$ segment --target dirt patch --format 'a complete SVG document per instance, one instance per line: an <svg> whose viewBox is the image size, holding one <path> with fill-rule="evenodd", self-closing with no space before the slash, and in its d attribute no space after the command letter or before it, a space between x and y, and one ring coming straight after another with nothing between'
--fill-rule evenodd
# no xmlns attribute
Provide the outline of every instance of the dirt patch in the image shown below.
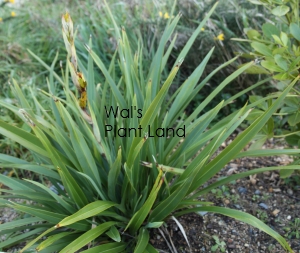
<svg viewBox="0 0 300 253"><path fill-rule="evenodd" d="M246 212L251 214L260 219L285 238L287 239L294 252L300 252L300 219L297 225L297 218L300 218L300 188L299 176L291 177L287 182L280 179L278 171L274 172L268 172L239 180L219 188L203 197L202 201L211 201L217 206L222 206ZM226 252L239 253L243 252L247 253L266 252L278 253L285 252L279 243L269 235L249 225L231 218L216 214L208 213L203 216L196 214L189 214L178 218L185 231L191 247L190 249L177 224L171 219L167 224L167 229L173 243L178 253L191 252ZM289 157L265 157L263 158L245 158L234 161L223 169L211 182L230 173L238 173L256 168L282 165L289 162ZM162 252L171 252L160 232L157 229L152 235L151 242Z"/></svg>

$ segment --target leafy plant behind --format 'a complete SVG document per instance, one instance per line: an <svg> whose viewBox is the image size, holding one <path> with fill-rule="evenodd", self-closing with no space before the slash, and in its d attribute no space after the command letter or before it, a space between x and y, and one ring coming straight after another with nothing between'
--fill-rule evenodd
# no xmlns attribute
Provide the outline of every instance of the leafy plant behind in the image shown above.
<svg viewBox="0 0 300 253"><path fill-rule="evenodd" d="M251 53L252 57L256 59L257 62L256 69L251 73L258 74L264 73L270 75L273 79L273 86L280 92L286 88L290 82L299 76L300 56L300 44L299 7L299 0L278 1L274 0L270 1L259 1L249 0L256 5L261 5L268 9L273 16L274 22L269 21L264 23L261 31L250 29L246 30L248 40L243 40L250 43L253 50ZM285 138L286 142L291 146L300 146L300 94L299 85L295 85L284 100L280 107L269 121L267 125L263 128L258 137L259 141L254 145L258 148L269 138ZM269 104L267 101L262 103L254 110L250 116L249 120L251 120L264 112L268 108ZM281 177L289 177L294 171L281 171ZM249 98L253 102L263 98L260 96L253 96ZM299 164L299 151L296 157L294 164Z"/></svg>
<svg viewBox="0 0 300 253"><path fill-rule="evenodd" d="M197 197L225 183L253 174L275 169L294 170L300 166L290 166L263 168L227 177L208 186L203 186L231 160L244 154L240 152L245 146L265 125L298 79L294 80L271 104L267 110L261 115L223 151L213 159L212 157L219 147L244 120L256 103L245 106L209 128L210 123L222 108L232 101L234 97L219 103L216 107L199 117L200 113L214 98L227 85L253 64L249 63L228 76L196 109L191 115L186 116L184 110L207 81L221 69L235 60L233 59L223 64L202 81L199 81L213 50L211 50L191 75L180 87L172 97L168 98L167 94L184 58L204 25L214 10L216 5L209 11L179 55L173 68L166 80L162 80L162 74L174 45L175 37L167 48L165 46L170 38L181 15L169 20L147 74L143 70L143 46L140 42L136 49L131 48L125 30L120 30L106 4L106 13L111 18L118 41L117 51L108 69L91 48L91 39L86 47L89 53L86 67L77 56L74 44L73 23L68 12L62 16L63 36L68 54L67 64L62 79L53 70L54 62L51 67L46 66L50 72L49 93L42 91L49 103L53 112L46 111L33 95L34 107L30 106L18 84L14 81L12 89L19 101L19 108L1 100L0 104L18 115L27 123L31 130L27 131L0 120L0 132L32 151L35 162L29 162L0 153L1 167L9 167L32 171L44 176L46 184L26 179L21 180L0 175L0 182L11 190L0 189L5 194L1 195L0 204L27 214L24 218L0 225L0 235L6 234L7 239L0 243L0 248L6 248L22 242L27 242L21 253L35 248L41 252L75 252L81 249L85 253L98 252L120 252L134 250L134 252L157 252L149 242L149 229L159 227L170 217L198 211L213 212L229 216L252 225L271 235L287 250L292 252L291 248L281 236L255 217L237 210L214 206L210 203L198 201ZM107 131L108 124L117 129L124 128L141 128L141 134L121 136ZM155 136L155 130L159 128L185 129L185 134L161 137ZM117 116L107 115L110 107L114 110L129 110L133 108L133 115L127 118L119 113ZM98 67L106 81L96 86L94 75L94 64ZM59 82L64 93L64 99L55 95L53 85L54 79ZM69 71L76 90L75 94L69 89ZM123 75L118 76L115 67L117 61ZM42 64L42 60L30 52ZM248 90L257 87L260 83L252 86ZM12 201L16 198L25 202ZM236 95L242 96L247 90Z"/></svg>

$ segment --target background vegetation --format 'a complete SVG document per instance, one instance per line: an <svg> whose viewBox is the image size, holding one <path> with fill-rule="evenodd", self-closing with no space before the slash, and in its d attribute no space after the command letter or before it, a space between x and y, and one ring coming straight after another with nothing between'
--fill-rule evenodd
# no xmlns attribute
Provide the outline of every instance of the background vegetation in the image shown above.
<svg viewBox="0 0 300 253"><path fill-rule="evenodd" d="M48 71L29 54L28 49L40 57L46 64L51 65L54 57L58 51L58 59L53 69L60 74L60 68L65 64L66 54L61 36L60 18L64 9L72 13L76 24L77 34L76 47L82 60L87 60L84 44L91 35L93 39L93 48L107 66L108 65L118 43L114 39L111 22L105 14L103 8L103 1L61 1L39 0L26 1L16 0L5 0L1 4L0 13L0 82L2 86L0 96L8 99L12 97L9 85L14 77L21 85L21 89L25 91L30 87L37 91L35 95L39 97L38 90L47 87ZM203 78L223 62L233 58L237 54L249 51L250 46L233 41L230 38L245 38L244 29L254 28L258 30L269 17L262 6L256 6L245 0L234 0L226 1L222 0L201 34L197 38L185 60L172 86L171 92L175 92L178 87L206 55L213 44L216 48L203 74ZM130 42L136 45L138 37L144 39L144 60L150 62L169 17L173 1L140 1L132 0L120 1L110 0L109 3L116 20L126 28ZM178 1L175 13L181 12L182 16L176 29L177 35L175 47L163 73L166 78L178 55L192 33L214 2L210 0L200 0ZM213 77L193 100L185 112L189 114L213 91L222 80L236 69L238 65L245 62L241 57L238 61L222 70L217 77ZM260 76L244 75L240 76L227 88L206 108L205 112L217 105L217 101L231 97L235 91L240 91L259 80ZM5 153L13 153L18 156L27 152L11 141L2 138L0 149ZM219 117L225 116L244 105L249 97L245 94L223 109ZM2 108L0 112L1 117L10 122L20 123L12 114ZM255 90L256 95L264 95L272 89L266 84ZM98 80L103 80L103 76L96 72ZM29 94L28 101L32 100Z"/></svg>

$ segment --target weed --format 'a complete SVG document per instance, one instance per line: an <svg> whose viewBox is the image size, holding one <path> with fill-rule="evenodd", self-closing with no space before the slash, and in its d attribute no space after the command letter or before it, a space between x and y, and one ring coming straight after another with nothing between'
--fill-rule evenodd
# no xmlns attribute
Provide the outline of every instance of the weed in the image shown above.
<svg viewBox="0 0 300 253"><path fill-rule="evenodd" d="M267 222L269 218L267 212L259 209L257 211L257 215L256 216L261 220L264 222Z"/></svg>
<svg viewBox="0 0 300 253"><path fill-rule="evenodd" d="M260 196L255 194L255 195L252 196L252 200L256 202L256 201L260 199Z"/></svg>
<svg viewBox="0 0 300 253"><path fill-rule="evenodd" d="M300 218L294 218L296 219L292 222L289 222L289 224L283 228L286 232L285 236L290 239L294 238L299 239L300 239Z"/></svg>
<svg viewBox="0 0 300 253"><path fill-rule="evenodd" d="M218 237L219 236L214 235L212 236L215 242L215 246L214 244L211 248L211 251L214 252L218 250L219 248L221 252L225 252L226 248L226 243L224 241L220 241Z"/></svg>

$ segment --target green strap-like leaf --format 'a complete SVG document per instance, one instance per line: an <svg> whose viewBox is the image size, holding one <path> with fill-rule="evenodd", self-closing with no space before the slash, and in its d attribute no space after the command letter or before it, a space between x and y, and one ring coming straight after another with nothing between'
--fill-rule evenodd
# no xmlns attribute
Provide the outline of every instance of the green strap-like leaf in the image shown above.
<svg viewBox="0 0 300 253"><path fill-rule="evenodd" d="M52 190L41 183L31 180L23 179L41 188L42 189L55 199L57 203L63 207L67 211L70 213L72 213L76 212L76 209L62 198L54 192ZM41 194L43 194L42 192Z"/></svg>
<svg viewBox="0 0 300 253"><path fill-rule="evenodd" d="M200 64L199 65L184 83L180 86L179 90L180 90L171 106L168 113L166 124L167 126L171 126L178 117L191 101L197 93L194 90L200 78L201 77L206 65L210 58L214 50L214 48L212 48L207 54Z"/></svg>
<svg viewBox="0 0 300 253"><path fill-rule="evenodd" d="M36 238L25 245L26 246L22 248L20 252L21 253L22 253L27 249L28 249L43 237L49 233L55 230L55 227L50 227L50 228L42 233L39 233L39 234Z"/></svg>
<svg viewBox="0 0 300 253"><path fill-rule="evenodd" d="M149 221L152 222L162 221L164 219L174 210L176 209L182 199L185 197L194 178L205 163L208 157L206 157L191 173L189 177L181 182L178 186L179 187L173 186L171 188L175 189L171 194L162 201L160 202L158 206L156 206L149 216Z"/></svg>
<svg viewBox="0 0 300 253"><path fill-rule="evenodd" d="M162 175L162 170L160 170L159 174L150 193L148 198L144 204L139 211L136 212L129 222L125 229L126 231L128 227L132 233L135 233L140 227L149 213L153 205L162 184L163 180L161 177Z"/></svg>
<svg viewBox="0 0 300 253"><path fill-rule="evenodd" d="M65 108L60 102L57 102L57 106L60 113L70 133L70 137L75 153L80 164L83 170L84 171L79 171L85 173L95 180L96 183L99 187L100 183L100 179L99 172L92 154L89 147L84 138L83 134L82 134L73 120L71 116Z"/></svg>
<svg viewBox="0 0 300 253"><path fill-rule="evenodd" d="M108 82L109 83L116 100L122 109L126 109L127 108L127 104L125 100L117 86L106 68L104 64L101 60L90 48L86 46L87 49L96 64L100 69Z"/></svg>
<svg viewBox="0 0 300 253"><path fill-rule="evenodd" d="M115 203L107 201L103 201L99 200L91 203L85 206L78 211L72 215L67 217L58 223L56 226L58 229L58 227L67 226L69 225L96 215L109 208L116 205Z"/></svg>
<svg viewBox="0 0 300 253"><path fill-rule="evenodd" d="M121 242L121 238L120 234L118 230L115 226L112 226L108 232L106 234L112 239L117 242Z"/></svg>
<svg viewBox="0 0 300 253"><path fill-rule="evenodd" d="M0 182L10 188L14 190L20 190L20 191L24 190L29 191L34 191L29 187L25 184L25 183L18 179L9 177L4 175L0 174Z"/></svg>
<svg viewBox="0 0 300 253"><path fill-rule="evenodd" d="M134 253L140 253L144 252L148 244L150 236L149 237L149 233L147 229L143 228L142 228L140 233L139 234L137 244L134 250Z"/></svg>
<svg viewBox="0 0 300 253"><path fill-rule="evenodd" d="M159 253L152 245L148 244L144 253Z"/></svg>
<svg viewBox="0 0 300 253"><path fill-rule="evenodd" d="M7 222L3 224L0 225L0 231L6 230L17 227L20 227L37 222L43 221L44 220L38 217L30 217L28 218L18 219L18 220ZM20 230L22 230L21 227Z"/></svg>
<svg viewBox="0 0 300 253"><path fill-rule="evenodd" d="M102 224L88 231L79 237L63 249L59 252L62 253L73 253L77 251L84 246L98 237L102 234L112 226L118 223L110 221Z"/></svg>
<svg viewBox="0 0 300 253"><path fill-rule="evenodd" d="M57 151L52 145L48 139L43 131L37 126L33 126L32 128L43 144L43 145L47 151L55 167L58 171L61 177L63 184L68 192L80 207L81 207L85 206L88 202L87 198L84 193L82 189L75 180L70 173L66 167L66 165L62 160L62 158Z"/></svg>
<svg viewBox="0 0 300 253"><path fill-rule="evenodd" d="M50 211L48 211L38 207L34 207L18 204L13 202L9 202L12 204L8 205L8 206L15 209L29 214L33 216L38 217L44 220L45 221L49 222L49 224L53 224L53 226L58 223L62 220L68 216L64 214L55 213ZM85 221L80 221L75 224L72 224L68 227L81 231L85 231L89 229L89 225L90 224Z"/></svg>
<svg viewBox="0 0 300 253"><path fill-rule="evenodd" d="M169 75L167 79L158 93L146 111L140 123L141 127L143 130L143 134L145 134L145 129L148 129L148 126L152 124L160 109L160 107L163 101L172 82L175 76L178 71L181 64L181 62L179 62L172 71ZM129 161L133 161L133 157L137 154L134 152L143 137L137 137L139 136L135 137L133 141L129 151L129 155L128 159Z"/></svg>
<svg viewBox="0 0 300 253"><path fill-rule="evenodd" d="M48 247L59 240L69 235L74 235L74 232L61 232L55 235L51 236L50 236L36 247L37 252L38 251L41 251L46 248Z"/></svg>
<svg viewBox="0 0 300 253"><path fill-rule="evenodd" d="M9 138L19 143L23 146L37 153L46 157L49 157L47 152L38 138L32 134L29 133L19 128L0 120L0 133Z"/></svg>
<svg viewBox="0 0 300 253"><path fill-rule="evenodd" d="M22 233L18 235L11 238L4 240L6 241L0 242L0 248L7 248L14 245L24 241L28 238L29 238L37 234L40 234L43 230L44 232L45 228L39 228L29 231L25 232L27 233Z"/></svg>
<svg viewBox="0 0 300 253"><path fill-rule="evenodd" d="M119 148L116 160L115 161L109 171L108 176L108 190L109 188L108 195L112 201L117 201L116 192L117 186L117 182L121 169L122 163L121 165L122 159L122 155L121 148Z"/></svg>
<svg viewBox="0 0 300 253"><path fill-rule="evenodd" d="M41 166L33 164L13 164L1 163L1 157L0 159L0 164L1 168L14 168L22 170L31 171L37 174L43 175L49 178L54 178L52 179L60 180L58 173L51 169L50 168L46 168L46 166Z"/></svg>
<svg viewBox="0 0 300 253"><path fill-rule="evenodd" d="M127 244L125 243L120 243L117 242L113 243L109 243L98 246L92 248L81 252L82 253L115 253L124 252L125 249Z"/></svg>
<svg viewBox="0 0 300 253"><path fill-rule="evenodd" d="M269 150L265 149L260 149L258 150L251 150L239 153L236 157L236 158L249 157L259 157L268 156L293 155L299 155L300 153L300 149L273 149Z"/></svg>

